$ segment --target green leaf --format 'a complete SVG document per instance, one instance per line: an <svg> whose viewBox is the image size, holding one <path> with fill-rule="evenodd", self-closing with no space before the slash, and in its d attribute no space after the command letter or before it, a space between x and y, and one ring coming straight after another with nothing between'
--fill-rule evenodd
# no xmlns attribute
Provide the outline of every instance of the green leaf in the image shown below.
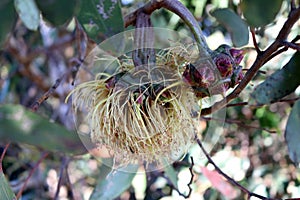
<svg viewBox="0 0 300 200"><path fill-rule="evenodd" d="M288 121L286 126L285 137L287 143L289 155L292 161L297 165L299 165L300 159L300 130L299 132L300 128L300 100L296 101L289 116Z"/></svg>
<svg viewBox="0 0 300 200"><path fill-rule="evenodd" d="M281 69L277 71L267 78L264 82L257 86L251 95L252 99L251 98L249 104L256 105L262 105L271 103L276 101L280 99L294 91L300 84L300 67L299 69L300 61L300 52L297 52L285 66Z"/></svg>
<svg viewBox="0 0 300 200"><path fill-rule="evenodd" d="M16 20L16 15L14 7L14 3L13 0L2 0L0 3L0 41L0 45L2 45L8 34L11 30L14 24L15 18Z"/></svg>
<svg viewBox="0 0 300 200"><path fill-rule="evenodd" d="M121 195L124 191L130 187L132 181L136 174L135 172L137 171L139 166L137 165L128 165L128 166L121 168L116 171L114 171L110 172L106 178L107 179L100 179L91 196L90 200L99 200L97 199L106 200L111 200L116 198Z"/></svg>
<svg viewBox="0 0 300 200"><path fill-rule="evenodd" d="M87 152L81 141L77 133L69 131L59 124L53 123L37 114L30 111L20 105L7 104L0 106L0 141L7 141L24 143L36 146L49 151L56 152L61 152L71 154L81 154Z"/></svg>
<svg viewBox="0 0 300 200"><path fill-rule="evenodd" d="M81 9L77 17L79 21L83 26L87 32L88 36L97 42L99 42L108 37L124 31L124 24L122 15L121 8L119 1L113 0L105 0L101 1L97 0L89 0L87 1L82 1L81 5Z"/></svg>
<svg viewBox="0 0 300 200"><path fill-rule="evenodd" d="M34 0L15 0L15 6L16 10L19 15L20 18L26 27L30 30L37 30L38 27L40 22L40 14L38 9L36 5Z"/></svg>
<svg viewBox="0 0 300 200"><path fill-rule="evenodd" d="M226 8L222 9L218 9L214 10L211 14L227 29L231 36L234 46L240 47L245 45L248 43L249 37L249 33L247 24L235 13L230 9Z"/></svg>
<svg viewBox="0 0 300 200"><path fill-rule="evenodd" d="M171 165L169 165L165 167L164 172L165 170L165 175L169 178L172 184L177 188L178 188L178 178L177 174L178 175L175 170Z"/></svg>
<svg viewBox="0 0 300 200"><path fill-rule="evenodd" d="M9 200L16 199L15 195L12 190L5 176L1 170L0 173L0 199L3 200Z"/></svg>
<svg viewBox="0 0 300 200"><path fill-rule="evenodd" d="M67 0L36 0L38 6L41 11L44 18L45 18L51 23L55 26L63 25L65 23L69 20L71 20L74 15L78 12L80 0L71 0L73 1Z"/></svg>
<svg viewBox="0 0 300 200"><path fill-rule="evenodd" d="M260 127L265 128L277 128L279 123L281 120L281 119L278 113L275 112L271 112L268 107L261 107L256 110L255 115L259 121L259 123Z"/></svg>
<svg viewBox="0 0 300 200"><path fill-rule="evenodd" d="M248 24L253 27L259 27L264 26L272 22L273 21L280 10L283 0L243 0L241 3L241 8L244 15L247 20Z"/></svg>

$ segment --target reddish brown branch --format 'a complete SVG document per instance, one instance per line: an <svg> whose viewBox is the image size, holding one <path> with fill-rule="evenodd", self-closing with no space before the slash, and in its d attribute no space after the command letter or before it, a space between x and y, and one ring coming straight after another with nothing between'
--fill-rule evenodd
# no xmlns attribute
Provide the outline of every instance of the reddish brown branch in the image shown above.
<svg viewBox="0 0 300 200"><path fill-rule="evenodd" d="M286 47L283 47L275 52L270 56L266 59L265 63L277 56L282 53L288 50L289 48L285 46ZM300 35L298 35L289 43L295 43L300 39Z"/></svg>
<svg viewBox="0 0 300 200"><path fill-rule="evenodd" d="M173 189L177 191L180 196L182 196L187 199L188 198L189 198L192 192L192 190L191 186L193 182L194 178L193 168L195 164L194 163L193 157L191 155L190 159L191 157L191 164L189 168L189 169L191 176L189 183L187 185L189 189L189 190L188 194L185 194L179 191L179 189L174 185L173 184L171 180L167 177L165 177L168 181L170 184L172 188Z"/></svg>
<svg viewBox="0 0 300 200"><path fill-rule="evenodd" d="M270 103L272 104L278 103L280 102L293 103L298 100L300 99L300 97L296 97L298 98L286 99L281 99L275 102ZM248 105L248 102L241 102L237 103L227 104L226 107L233 107L240 106L244 106ZM256 106L251 106L254 107L261 107L265 105L258 105Z"/></svg>
<svg viewBox="0 0 300 200"><path fill-rule="evenodd" d="M298 21L300 14L300 8L290 10L290 13L288 18L279 33L276 39L265 51L261 51L259 48L255 38L255 34L253 30L251 32L256 50L258 53L257 57L255 61L249 70L248 70L243 79L237 87L227 97L220 101L215 103L212 107L206 108L202 110L201 115L207 115L226 106L227 103L239 96L239 95L252 79L263 65L283 46L282 42L285 41L290 31L294 24ZM142 12L150 14L154 11L163 7L169 10L175 12L171 9L173 9L172 2L168 0L153 0L148 3L134 12L128 15L124 19L125 23L125 27L135 23L137 12ZM176 10L177 14L182 12Z"/></svg>
<svg viewBox="0 0 300 200"><path fill-rule="evenodd" d="M68 165L67 165L65 169L66 185L67 189L68 188L70 199L79 199L77 198L76 198L74 193L72 185L68 171ZM71 161L69 159L68 163Z"/></svg>
<svg viewBox="0 0 300 200"><path fill-rule="evenodd" d="M24 190L26 187L29 180L32 176L35 171L43 160L48 156L48 153L43 153L41 157L37 162L33 168L30 172L28 176L25 180L22 187L18 193L16 197L16 199L20 199Z"/></svg>
<svg viewBox="0 0 300 200"><path fill-rule="evenodd" d="M190 159L191 157L191 164L189 168L189 169L191 176L190 181L187 185L189 189L189 193L187 194L187 198L190 197L190 196L192 192L191 184L193 183L194 175L193 171L194 163L193 157L191 155Z"/></svg>
<svg viewBox="0 0 300 200"><path fill-rule="evenodd" d="M51 88L47 91L38 99L33 103L30 107L33 112L36 112L39 108L41 104L45 101L52 95L56 92L55 91L66 77L69 77L71 74L73 79L74 79L79 69L79 68L82 63L82 61L75 58L73 58L71 64L74 65L70 67L61 77L57 79ZM74 84L74 80L72 81L72 85Z"/></svg>
<svg viewBox="0 0 300 200"><path fill-rule="evenodd" d="M64 175L67 176L66 174L67 170L66 170L70 160L68 157L64 156L62 162L60 169L59 178L59 179L56 191L54 198L55 200L58 199L59 199L59 196L61 185L62 187Z"/></svg>
<svg viewBox="0 0 300 200"><path fill-rule="evenodd" d="M288 48L294 49L295 50L300 51L300 45L295 43L288 42L284 41L283 43L282 41L282 45Z"/></svg>
<svg viewBox="0 0 300 200"><path fill-rule="evenodd" d="M52 87L46 89L44 88L45 93L37 100L31 105L31 109L35 112L40 106L43 102L47 100L50 96L54 95L57 88L62 82L65 79L71 75L73 79L72 85L74 85L75 78L81 65L84 61L85 58L94 46L95 44L90 40L88 38L82 27L76 19L76 25L75 34L72 34L72 37L66 37L58 42L57 42L45 49L48 50L53 50L63 46L69 44L69 42L73 42L75 40L76 47L78 51L78 55L77 58L73 58L69 60L70 66L66 72L60 77L57 79ZM42 81L37 81L40 82L44 82Z"/></svg>
<svg viewBox="0 0 300 200"><path fill-rule="evenodd" d="M250 199L250 197L256 197L262 200L272 200L272 199L265 197L262 196L255 193L250 192L249 190L237 182L232 178L230 177L219 168L214 162L208 153L203 146L201 141L200 140L196 134L195 137L197 143L208 160L209 163L213 165L216 171L221 175L229 182L237 187L242 191L248 195L248 199Z"/></svg>
<svg viewBox="0 0 300 200"><path fill-rule="evenodd" d="M255 30L251 28L250 31L252 38L254 46L256 50L257 54L261 54L261 51L259 47L256 39Z"/></svg>
<svg viewBox="0 0 300 200"><path fill-rule="evenodd" d="M244 89L256 74L263 65L268 61L269 57L281 47L282 47L282 41L285 41L291 29L295 23L299 20L300 14L300 8L291 11L289 17L286 21L278 35L276 39L266 50L261 52L261 54L258 54L256 59L255 61L245 75L245 76L237 87L225 98L208 108L206 108L201 111L201 115L207 115L226 106L227 103L239 96L239 95Z"/></svg>
<svg viewBox="0 0 300 200"><path fill-rule="evenodd" d="M56 89L60 84L65 77L66 74L64 74L59 78L58 78L53 86L42 96L31 105L31 110L35 112L37 111L41 104L45 101L54 93Z"/></svg>
<svg viewBox="0 0 300 200"><path fill-rule="evenodd" d="M267 74L266 71L262 70L258 70L258 73L265 75ZM241 70L248 72L246 71L250 70L245 68Z"/></svg>
<svg viewBox="0 0 300 200"><path fill-rule="evenodd" d="M4 157L8 148L10 144L11 143L7 143L4 148L0 158L0 172L3 172L3 163L2 165Z"/></svg>
<svg viewBox="0 0 300 200"><path fill-rule="evenodd" d="M245 123L239 120L231 119L225 119L225 123L232 124L236 124L242 127L249 129L255 129L265 131L271 134L275 134L278 132L264 128L259 127L245 124ZM208 121L212 120L219 121L223 121L223 120L215 118L209 117L201 117L201 119Z"/></svg>

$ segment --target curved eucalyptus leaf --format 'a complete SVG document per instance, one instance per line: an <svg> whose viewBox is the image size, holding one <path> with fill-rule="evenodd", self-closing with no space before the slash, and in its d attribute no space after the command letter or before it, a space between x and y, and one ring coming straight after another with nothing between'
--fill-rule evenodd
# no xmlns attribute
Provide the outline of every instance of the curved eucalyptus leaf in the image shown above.
<svg viewBox="0 0 300 200"><path fill-rule="evenodd" d="M15 6L17 13L18 13L20 18L26 27L30 30L37 30L38 27L40 22L40 14L38 9L36 5L34 0L15 0Z"/></svg>
<svg viewBox="0 0 300 200"><path fill-rule="evenodd" d="M300 115L300 100L298 100L294 105L288 119L287 125L286 126L285 137L287 144L288 148L289 156L293 162L297 165L299 165L300 161Z"/></svg>
<svg viewBox="0 0 300 200"><path fill-rule="evenodd" d="M0 199L3 200L9 200L16 199L15 195L12 190L11 187L8 182L5 176L1 170L0 173Z"/></svg>
<svg viewBox="0 0 300 200"><path fill-rule="evenodd" d="M217 9L212 12L211 15L215 17L220 24L221 24L227 29L231 36L232 41L234 45L234 46L239 47L243 46L247 44L249 40L249 33L247 24L235 13L230 9L226 8L222 9Z"/></svg>
<svg viewBox="0 0 300 200"><path fill-rule="evenodd" d="M110 172L106 178L104 179L100 179L100 180L94 190L90 198L90 200L100 200L98 199L105 200L111 200L116 198L121 195L124 191L130 187L132 181L136 174L137 173L131 173L137 171L139 166L137 165L129 165L127 166L119 169L115 171Z"/></svg>
<svg viewBox="0 0 300 200"><path fill-rule="evenodd" d="M289 62L281 69L277 71L267 78L264 82L257 86L251 95L251 98L249 104L256 105L262 105L271 103L276 101L280 99L294 91L300 84L300 67L299 69L300 61L300 52L296 52L293 56Z"/></svg>
<svg viewBox="0 0 300 200"><path fill-rule="evenodd" d="M8 34L11 30L13 26L14 22L16 18L16 13L14 7L14 1L12 0L2 0L0 3L0 41L0 46L6 38Z"/></svg>
<svg viewBox="0 0 300 200"><path fill-rule="evenodd" d="M280 10L283 0L243 0L241 3L241 8L244 15L247 20L248 24L252 27L259 27L264 26L272 22L273 21Z"/></svg>
<svg viewBox="0 0 300 200"><path fill-rule="evenodd" d="M59 124L53 123L37 114L30 111L20 105L8 104L0 106L0 141L7 141L24 143L36 146L48 151L57 152L61 152L71 154L82 154L87 152L81 141L77 133L69 131Z"/></svg>
<svg viewBox="0 0 300 200"><path fill-rule="evenodd" d="M63 25L65 23L69 20L71 20L74 15L76 15L77 12L79 8L79 0L36 0L36 2L38 6L41 11L44 18L45 18L55 26Z"/></svg>
<svg viewBox="0 0 300 200"><path fill-rule="evenodd" d="M90 37L97 42L99 42L108 37L124 31L124 25L123 18L119 1L113 0L105 0L101 1L97 0L90 0L81 2L80 11L77 16L78 20L86 30L89 37Z"/></svg>

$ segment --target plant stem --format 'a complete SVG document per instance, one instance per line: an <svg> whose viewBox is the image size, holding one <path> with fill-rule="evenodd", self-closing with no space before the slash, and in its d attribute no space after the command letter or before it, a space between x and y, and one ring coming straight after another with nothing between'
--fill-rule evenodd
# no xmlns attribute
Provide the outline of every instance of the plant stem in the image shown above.
<svg viewBox="0 0 300 200"><path fill-rule="evenodd" d="M200 27L198 23L192 14L180 1L176 0L164 0L162 6L166 9L178 15L190 29L197 43L199 51L204 48L207 52L211 54L213 52L212 51L208 46L206 42L205 38Z"/></svg>
<svg viewBox="0 0 300 200"><path fill-rule="evenodd" d="M0 158L0 172L3 172L3 168L2 163L7 150L10 144L11 143L7 143L4 148Z"/></svg>
<svg viewBox="0 0 300 200"><path fill-rule="evenodd" d="M134 41L135 49L132 54L132 56L135 67L147 66L150 64L154 64L155 62L155 50L153 49L154 45L154 32L152 26L150 15L142 12L138 12L137 15L138 15L135 24L135 28Z"/></svg>
<svg viewBox="0 0 300 200"><path fill-rule="evenodd" d="M64 74L59 78L58 78L53 86L41 97L32 104L31 107L30 107L33 112L36 112L39 108L41 104L45 101L54 93L57 88L65 78L65 74Z"/></svg>
<svg viewBox="0 0 300 200"><path fill-rule="evenodd" d="M29 180L32 176L35 171L41 163L48 155L50 153L44 152L41 157L37 162L33 168L29 173L28 177L26 178L22 187L18 193L16 197L18 199L20 199L25 188Z"/></svg>
<svg viewBox="0 0 300 200"><path fill-rule="evenodd" d="M255 49L258 54L262 53L261 52L261 51L258 45L256 38L254 29L251 28L250 31L252 38Z"/></svg>
<svg viewBox="0 0 300 200"><path fill-rule="evenodd" d="M54 198L55 200L59 199L60 188L61 188L63 182L64 174L65 173L67 173L67 167L70 161L70 159L68 157L64 156L62 160L62 163L60 168L59 179L57 186L56 192Z"/></svg>
<svg viewBox="0 0 300 200"><path fill-rule="evenodd" d="M273 55L277 50L283 46L281 42L285 41L291 29L295 23L299 20L300 14L300 8L298 8L291 11L288 18L279 33L275 41L264 51L258 52L256 59L250 68L247 72L242 80L238 86L225 98L208 108L202 109L201 114L202 115L207 115L212 113L213 112L221 109L227 105L227 103L236 98L244 89L256 74L263 65L268 61L269 61L269 57Z"/></svg>
<svg viewBox="0 0 300 200"><path fill-rule="evenodd" d="M208 153L203 146L202 143L199 138L198 138L196 134L195 137L197 143L205 155L208 160L209 163L213 165L216 171L221 175L228 181L233 185L237 186L240 190L247 194L249 199L253 196L258 198L262 200L271 200L270 198L264 197L255 193L250 192L249 190L240 184L230 177L219 168L214 162Z"/></svg>
<svg viewBox="0 0 300 200"><path fill-rule="evenodd" d="M163 8L164 8L178 15L190 29L197 43L197 45L200 52L203 48L209 53L212 53L212 51L208 46L206 42L205 38L198 23L194 17L191 13L180 1L176 0L152 0L146 4L142 7L131 13L124 18L125 26L126 27L135 23L137 17L139 12L143 12L150 15L153 12L158 9Z"/></svg>

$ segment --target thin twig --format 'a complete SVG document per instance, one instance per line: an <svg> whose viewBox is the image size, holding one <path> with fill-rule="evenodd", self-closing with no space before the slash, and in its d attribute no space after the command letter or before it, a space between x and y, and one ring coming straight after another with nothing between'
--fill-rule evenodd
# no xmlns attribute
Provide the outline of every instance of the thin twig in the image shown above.
<svg viewBox="0 0 300 200"><path fill-rule="evenodd" d="M248 195L248 198L253 197L251 196L256 197L262 200L272 200L272 199L264 197L255 193L250 192L249 190L240 184L230 177L219 168L214 162L203 146L201 141L200 140L196 134L195 137L197 143L208 160L209 163L213 165L216 171L221 175L229 182L237 187L242 191Z"/></svg>
<svg viewBox="0 0 300 200"><path fill-rule="evenodd" d="M271 104L286 102L287 103L292 103L300 99L300 97L295 97L297 98L287 99L281 99L275 102L271 102ZM239 102L237 103L227 104L226 107L231 107L244 106L248 105L248 102ZM263 105L256 105L253 107L261 107L265 105Z"/></svg>
<svg viewBox="0 0 300 200"><path fill-rule="evenodd" d="M10 144L11 143L7 143L4 148L0 158L0 172L3 172L3 163L2 165L4 157L8 148Z"/></svg>
<svg viewBox="0 0 300 200"><path fill-rule="evenodd" d="M60 169L59 178L59 179L56 191L54 198L55 200L59 199L59 195L61 186L63 181L64 173L66 169L68 164L69 164L69 158L65 156L64 155Z"/></svg>
<svg viewBox="0 0 300 200"><path fill-rule="evenodd" d="M226 107L231 107L244 106L248 105L248 102L239 102L237 103L227 104Z"/></svg>
<svg viewBox="0 0 300 200"><path fill-rule="evenodd" d="M282 41L286 40L287 37L291 29L295 23L299 20L300 14L300 8L291 11L289 17L284 24L277 37L275 41L264 51L263 50L261 54L258 54L256 59L239 84L228 96L220 101L215 103L215 104L208 108L206 108L201 111L201 115L207 115L224 107L232 100L239 96L239 95L244 89L256 74L261 67L267 62L269 57L273 55L281 46L282 48Z"/></svg>
<svg viewBox="0 0 300 200"><path fill-rule="evenodd" d="M245 124L245 123L239 120L231 119L226 119L225 118L225 123L232 124L237 124L242 127L252 129L250 128L255 129L265 131L271 134L276 134L277 132L272 130L268 130L268 129L255 126ZM215 121L223 121L224 119L220 119L209 117L202 117L200 118L206 121L214 120Z"/></svg>
<svg viewBox="0 0 300 200"><path fill-rule="evenodd" d="M189 169L191 176L190 181L187 185L189 189L189 194L188 192L187 197L191 197L190 196L192 192L191 184L193 183L194 175L193 171L194 163L193 157L191 155L190 159L191 157L191 164L189 168Z"/></svg>
<svg viewBox="0 0 300 200"><path fill-rule="evenodd" d="M300 45L298 44L293 43L284 41L283 43L282 41L282 45L288 48L294 49L295 50L300 51Z"/></svg>
<svg viewBox="0 0 300 200"><path fill-rule="evenodd" d="M71 65L67 71L59 78L55 81L54 85L45 92L39 99L34 102L31 106L32 111L36 112L37 110L43 102L47 100L50 96L54 94L56 89L60 85L63 80L71 75L73 79L72 84L73 86L74 84L75 78L77 74L80 67L84 61L84 59L87 55L90 50L91 46L93 46L94 45L89 46L88 39L88 38L85 32L77 20L76 21L76 30L74 35L72 35L71 41L75 40L76 42L76 46L78 50L78 57L69 60L70 65ZM48 49L52 50L52 48L56 48L60 43L55 43L55 45L50 46ZM64 44L66 43L62 43L62 45ZM83 45L83 43L85 44L87 45Z"/></svg>
<svg viewBox="0 0 300 200"><path fill-rule="evenodd" d="M35 112L37 111L41 104L49 98L55 91L57 87L61 84L62 80L64 80L64 79L66 75L66 73L61 76L61 77L57 79L54 85L43 95L31 105L31 110Z"/></svg>
<svg viewBox="0 0 300 200"><path fill-rule="evenodd" d="M262 70L258 70L257 74L258 73L262 73L260 74L266 75L268 73L266 71ZM246 68L242 69L242 70L247 72L249 69Z"/></svg>
<svg viewBox="0 0 300 200"><path fill-rule="evenodd" d="M287 47L283 47L281 48L268 57L265 61L265 63L266 63L271 60L275 57L283 53L284 52L285 52L289 49Z"/></svg>
<svg viewBox="0 0 300 200"><path fill-rule="evenodd" d="M70 182L70 177L68 171L68 164L65 169L66 184L67 189L68 187L69 195L70 199L77 199L79 198L75 198L75 197L71 181Z"/></svg>
<svg viewBox="0 0 300 200"><path fill-rule="evenodd" d="M73 66L70 67L61 77L56 80L53 86L38 99L33 103L30 107L33 112L36 112L39 108L42 103L47 100L50 96L54 94L55 90L57 89L64 79L72 75L73 79L76 75L79 69L79 68L83 62L82 61L75 58L71 62ZM74 80L72 81L72 85L74 84Z"/></svg>
<svg viewBox="0 0 300 200"><path fill-rule="evenodd" d="M252 38L254 46L256 50L257 54L261 54L261 51L259 47L256 39L255 31L252 27L250 30L250 31Z"/></svg>
<svg viewBox="0 0 300 200"><path fill-rule="evenodd" d="M87 52L89 47L88 42L89 40L87 35L83 28L80 24L76 18L75 22L76 26L75 31L75 41L76 47L78 51L78 55L77 58L70 59L70 63L72 68L72 76L73 82L72 80L72 85L74 85L76 77L80 67L83 63L86 56L87 56Z"/></svg>
<svg viewBox="0 0 300 200"><path fill-rule="evenodd" d="M16 199L20 199L24 190L25 189L27 184L29 180L32 176L35 171L43 160L47 157L49 153L45 152L47 153L43 153L41 157L37 162L33 168L30 172L28 176L25 180L22 187L18 193L16 197Z"/></svg>
<svg viewBox="0 0 300 200"><path fill-rule="evenodd" d="M265 63L277 56L282 53L288 50L290 48L286 47L282 47L282 48L273 53L273 54L266 59ZM296 42L300 39L300 35L297 35L291 42L291 43L295 43Z"/></svg>
<svg viewBox="0 0 300 200"><path fill-rule="evenodd" d="M195 164L194 163L193 157L191 155L190 159L191 157L191 164L189 168L189 169L191 176L189 183L187 185L189 189L189 190L188 194L185 194L179 191L179 189L174 185L173 184L171 180L167 177L165 175L165 177L168 181L172 188L173 189L181 196L182 196L187 199L188 198L189 198L192 192L191 184L193 183L194 177L193 168Z"/></svg>

